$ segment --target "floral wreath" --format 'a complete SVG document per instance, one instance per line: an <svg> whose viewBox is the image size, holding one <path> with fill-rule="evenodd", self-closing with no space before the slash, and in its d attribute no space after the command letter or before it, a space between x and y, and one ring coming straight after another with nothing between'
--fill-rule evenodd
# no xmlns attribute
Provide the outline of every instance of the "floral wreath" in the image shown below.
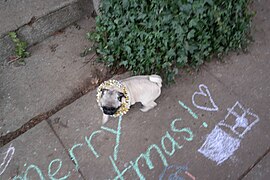
<svg viewBox="0 0 270 180"><path fill-rule="evenodd" d="M124 94L125 100L121 105L120 107L115 114L111 115L114 117L122 116L123 115L127 113L129 109L130 105L130 101L128 93L127 88L118 81L116 80L109 80L104 82L98 87L97 92L97 98L98 106L99 104L101 111L102 109L100 105L100 99L102 94L102 90L105 89L109 89L113 87L117 87L117 88L121 89L122 93Z"/></svg>

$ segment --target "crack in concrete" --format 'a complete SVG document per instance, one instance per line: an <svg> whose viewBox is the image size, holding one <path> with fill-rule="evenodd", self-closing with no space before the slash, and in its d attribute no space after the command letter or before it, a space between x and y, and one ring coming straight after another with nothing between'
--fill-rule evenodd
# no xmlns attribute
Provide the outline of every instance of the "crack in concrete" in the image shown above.
<svg viewBox="0 0 270 180"><path fill-rule="evenodd" d="M73 159L72 158L69 153L68 149L64 144L60 137L58 135L53 127L49 118L48 117L47 121L46 121L49 126L58 140L62 147L64 148L65 152L68 156L74 165L76 166L75 162L71 160ZM80 175L81 176L83 180L87 180L86 179L80 169L79 167L78 170L77 170Z"/></svg>
<svg viewBox="0 0 270 180"><path fill-rule="evenodd" d="M86 80L83 84L81 88L77 88L71 97L65 99L47 112L40 113L40 114L32 118L26 123L16 130L12 132L7 133L7 134L0 137L0 147L2 147L18 137L34 127L43 121L47 119L56 113L72 103L86 94L90 91L96 88L100 83L109 78L113 76L111 72L115 70L108 71L105 75L102 75L102 72L97 69L95 70L97 71L94 76L94 77L89 80ZM95 81L92 80L94 79Z"/></svg>
<svg viewBox="0 0 270 180"><path fill-rule="evenodd" d="M249 167L238 179L238 180L242 180L256 165L263 160L264 157L269 153L270 153L270 146L263 154L263 155L258 158L254 163L254 164Z"/></svg>

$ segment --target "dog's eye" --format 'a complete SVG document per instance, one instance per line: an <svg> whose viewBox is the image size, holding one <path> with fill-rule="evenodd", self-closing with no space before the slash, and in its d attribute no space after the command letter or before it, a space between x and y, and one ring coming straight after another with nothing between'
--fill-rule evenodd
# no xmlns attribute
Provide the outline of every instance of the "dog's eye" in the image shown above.
<svg viewBox="0 0 270 180"><path fill-rule="evenodd" d="M121 103L122 100L122 96L119 96L118 99Z"/></svg>

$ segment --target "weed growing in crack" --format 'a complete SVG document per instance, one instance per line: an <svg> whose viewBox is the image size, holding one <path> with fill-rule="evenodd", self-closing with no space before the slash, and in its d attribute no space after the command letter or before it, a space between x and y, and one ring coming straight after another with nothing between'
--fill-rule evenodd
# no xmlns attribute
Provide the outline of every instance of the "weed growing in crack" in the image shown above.
<svg viewBox="0 0 270 180"><path fill-rule="evenodd" d="M21 41L18 37L16 32L9 32L9 36L15 45L15 55L16 55L13 59L12 58L10 62L14 62L16 61L21 65L25 65L25 63L24 58L26 58L30 56L30 53L26 50L27 46L27 43L23 41Z"/></svg>

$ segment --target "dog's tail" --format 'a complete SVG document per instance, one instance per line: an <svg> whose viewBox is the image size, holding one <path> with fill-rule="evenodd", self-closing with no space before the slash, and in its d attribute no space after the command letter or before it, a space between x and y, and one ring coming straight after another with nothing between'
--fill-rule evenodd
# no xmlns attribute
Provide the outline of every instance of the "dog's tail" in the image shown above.
<svg viewBox="0 0 270 180"><path fill-rule="evenodd" d="M162 80L160 76L158 75L150 75L149 78L150 81L155 83L160 87L162 87Z"/></svg>

